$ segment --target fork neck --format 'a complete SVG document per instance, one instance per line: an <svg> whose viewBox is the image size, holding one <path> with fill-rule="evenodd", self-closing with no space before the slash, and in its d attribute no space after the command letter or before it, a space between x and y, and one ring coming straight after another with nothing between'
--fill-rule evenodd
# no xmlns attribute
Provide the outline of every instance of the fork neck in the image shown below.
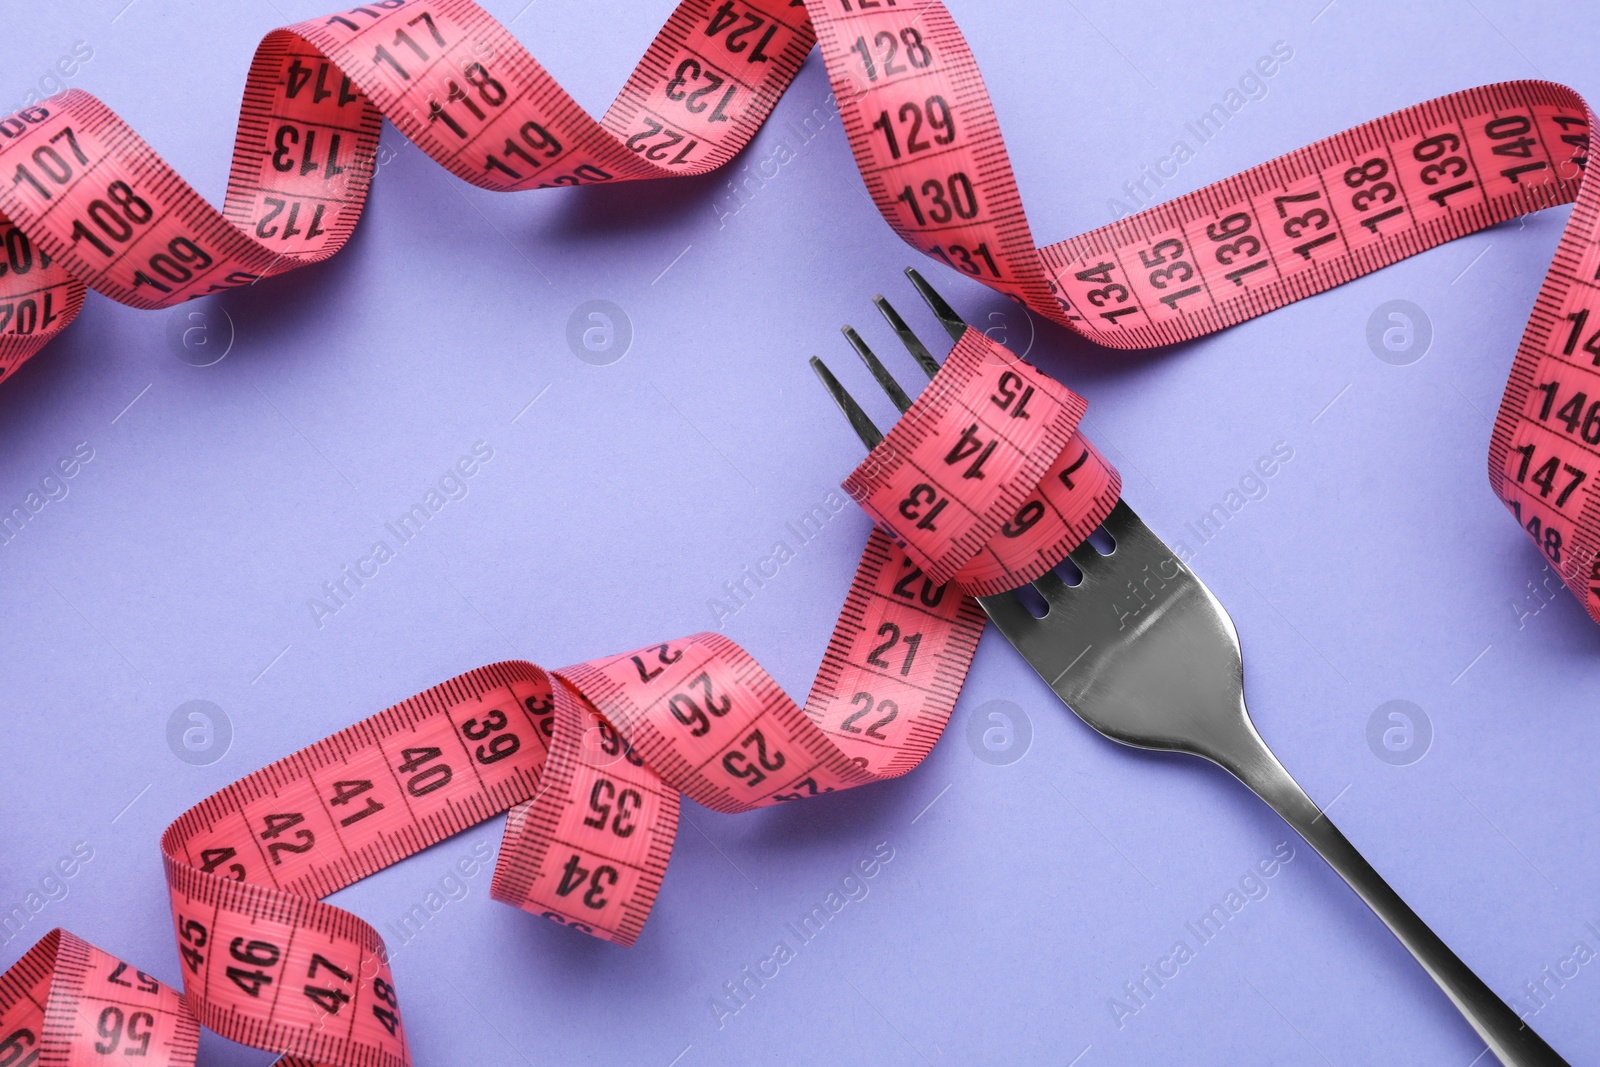
<svg viewBox="0 0 1600 1067"><path fill-rule="evenodd" d="M1241 755L1223 766L1261 797L1333 867L1414 956L1506 1067L1566 1067L1566 1061L1512 1011L1427 925L1387 883L1297 783L1256 734L1260 751Z"/></svg>

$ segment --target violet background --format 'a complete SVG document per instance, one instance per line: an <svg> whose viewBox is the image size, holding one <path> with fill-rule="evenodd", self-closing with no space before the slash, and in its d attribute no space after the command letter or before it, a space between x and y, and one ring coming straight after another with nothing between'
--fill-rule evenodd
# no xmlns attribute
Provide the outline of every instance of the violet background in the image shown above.
<svg viewBox="0 0 1600 1067"><path fill-rule="evenodd" d="M385 158L356 238L331 262L223 299L237 336L225 360L200 369L174 357L168 319L92 296L77 325L0 388L0 503L10 508L80 441L95 457L0 554L0 707L6 730L0 905L19 901L76 841L95 857L0 953L4 966L59 924L174 984L179 976L156 838L176 814L229 781L456 672L509 656L557 666L711 626L707 603L846 475L861 451L805 363L823 354L887 426L890 413L836 333L849 320L890 351L869 299L884 290L930 338L936 327L897 272L915 263L969 316L1090 398L1089 432L1123 470L1128 500L1172 541L1281 441L1292 458L1192 561L1238 623L1254 719L1287 766L1403 895L1496 991L1529 1010L1523 985L1600 939L1595 626L1558 584L1487 488L1489 419L1567 209L1505 224L1199 342L1132 356L1094 349L909 251L868 202L836 120L732 216L728 181L767 158L829 94L816 54L733 172L687 181L499 196L461 184L387 128ZM985 638L946 740L907 778L777 811L730 818L689 805L662 894L637 948L622 951L489 901L487 870L396 954L396 972L416 1063L1044 1063L1470 1064L1483 1046L1377 920L1262 804L1206 765L1120 749L1080 725L992 630ZM948 0L982 65L1041 244L1108 222L1112 198L1281 39L1295 55L1165 187L1166 198L1396 108L1487 81L1544 76L1600 99L1600 15L1583 3L1218 0L1208 4ZM12 15L0 40L0 95L8 108L81 39L95 54L70 81L104 98L214 203L221 202L244 73L260 36L326 10L318 1L61 0ZM724 625L798 698L810 684L868 526L853 507L834 520ZM598 116L671 9L671 1L486 0L557 78ZM495 457L349 604L319 627L306 604L480 438ZM1284 839L1296 858L1135 1015L1116 1024L1108 1002ZM868 887L721 1027L707 1004L804 914L882 841L896 852ZM480 842L498 843L498 818L333 897L386 931ZM1533 1024L1575 1064L1600 1058L1600 961L1589 961L1538 1011ZM1368 718L1390 699L1413 700L1432 721L1432 749L1407 767L1381 762L1367 745ZM568 350L567 317L591 298L622 306L635 336L621 361L593 367ZM224 758L195 768L168 751L167 718L192 698L219 704L235 732ZM1391 298L1423 307L1434 339L1419 363L1392 367L1367 347L1368 315ZM996 698L1017 703L1031 722L1031 749L1009 767L980 762L966 740L968 717ZM206 1067L271 1060L207 1034Z"/></svg>

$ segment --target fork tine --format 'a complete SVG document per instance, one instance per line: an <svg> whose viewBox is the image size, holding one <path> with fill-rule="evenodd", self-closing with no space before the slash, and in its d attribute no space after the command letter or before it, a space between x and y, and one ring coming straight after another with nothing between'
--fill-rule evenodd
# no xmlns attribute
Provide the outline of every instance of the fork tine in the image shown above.
<svg viewBox="0 0 1600 1067"><path fill-rule="evenodd" d="M908 351L930 378L936 376L940 366L938 362L889 302L881 294L874 299L875 304Z"/></svg>
<svg viewBox="0 0 1600 1067"><path fill-rule="evenodd" d="M1046 572L1031 583L1034 588L1047 603L1053 607L1064 598L1071 595L1073 587L1068 585L1062 577L1053 570Z"/></svg>
<svg viewBox="0 0 1600 1067"><path fill-rule="evenodd" d="M912 400L853 327L847 325L842 328L842 333L866 365L873 376L900 412L904 413L912 406Z"/></svg>
<svg viewBox="0 0 1600 1067"><path fill-rule="evenodd" d="M1109 564L1108 558L1103 555L1086 539L1068 553L1068 557L1084 576L1084 581L1087 582Z"/></svg>
<svg viewBox="0 0 1600 1067"><path fill-rule="evenodd" d="M882 441L883 435L871 420L822 361L813 355L810 360L811 366L848 420L862 442L869 451Z"/></svg>
<svg viewBox="0 0 1600 1067"><path fill-rule="evenodd" d="M814 371L833 398L865 446L870 450L883 440L883 434L820 358L813 356L810 361ZM845 336L898 409L904 413L911 405L911 398L853 328L847 326L842 329ZM915 360L932 379L938 372L939 363L888 301L880 295L873 301ZM953 339L959 340L967 328L966 323L914 268L907 268L905 274Z"/></svg>
<svg viewBox="0 0 1600 1067"><path fill-rule="evenodd" d="M905 273L954 341L960 340L967 327L966 323L914 268L907 268Z"/></svg>

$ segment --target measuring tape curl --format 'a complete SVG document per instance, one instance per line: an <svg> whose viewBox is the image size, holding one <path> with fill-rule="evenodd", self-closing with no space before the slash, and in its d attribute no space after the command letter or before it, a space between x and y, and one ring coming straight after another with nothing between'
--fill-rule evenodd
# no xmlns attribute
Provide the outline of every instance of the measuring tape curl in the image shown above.
<svg viewBox="0 0 1600 1067"><path fill-rule="evenodd" d="M1541 81L1508 82L1441 97L1348 130L1125 220L1036 249L989 96L967 43L940 0L682 0L602 120L592 120L497 21L469 0L381 0L272 32L260 44L248 76L224 209L216 212L105 105L76 89L0 120L0 375L8 372L62 330L82 306L85 284L130 305L158 309L328 258L349 238L366 200L382 116L451 172L478 186L501 191L703 173L723 165L748 143L817 41L868 192L891 227L912 245L1101 345L1135 349L1192 339L1326 289L1427 248L1533 210L1578 200L1526 327L1494 427L1488 468L1493 488L1593 617L1600 621L1600 211L1600 187L1582 180L1593 113L1571 89Z"/></svg>
<svg viewBox="0 0 1600 1067"><path fill-rule="evenodd" d="M156 309L247 284L328 258L347 242L365 205L384 117L446 169L481 188L508 191L704 173L723 165L749 142L815 43L804 8L784 0L714 5L708 0L686 0L674 12L605 116L598 123L583 111L501 24L470 0L376 0L348 11L275 30L261 42L249 69L223 211L216 211L113 112L92 95L75 88L0 121L0 333L0 375L12 370L64 329L82 306L85 285L130 306Z"/></svg>
<svg viewBox="0 0 1600 1067"><path fill-rule="evenodd" d="M1083 400L969 329L926 391L858 473L867 500L944 500L949 513L928 506L904 550L881 528L871 534L805 706L794 703L745 650L720 634L705 633L549 672L523 661L490 665L449 680L236 782L178 817L161 839L188 1005L202 1023L231 1038L330 1065L409 1063L394 979L381 938L367 923L317 900L501 811L510 811L491 890L496 899L624 946L634 943L653 905L676 835L681 794L717 811L747 811L898 776L920 764L947 724L984 623L974 602L937 578L940 567L961 572L987 550L992 567L1030 567L1043 545L1095 527L1118 498L1117 474L1075 434ZM1009 543L952 557L948 546L982 535ZM1078 479L1056 475L1066 457Z"/></svg>
<svg viewBox="0 0 1600 1067"><path fill-rule="evenodd" d="M805 706L793 702L745 650L720 634L700 634L550 672L523 661L493 664L451 679L235 782L182 814L162 835L161 846L185 991L182 997L136 972L139 988L161 1006L165 1029L154 1029L132 1004L127 1036L176 1067L191 1067L197 1024L243 1043L289 1054L284 1064L401 1067L411 1063L395 980L382 939L368 923L320 899L504 810L509 814L491 890L494 897L593 936L633 944L652 908L674 843L682 794L720 812L746 811L896 777L918 765L944 731L983 628L983 615L963 591L1016 584L1058 561L1107 515L1120 493L1118 473L1077 433L1084 400L970 328L924 392L846 485L874 514L915 520L898 546L887 529L873 529ZM0 992L49 984L67 1024L44 1030L0 1001L0 1035L19 1049L43 1034L73 1058L114 1045L109 1002L127 966L66 934L53 934L6 976Z"/></svg>
<svg viewBox="0 0 1600 1067"><path fill-rule="evenodd" d="M395 985L380 936L357 917L316 900L496 813L511 810L491 891L496 898L607 940L631 945L650 911L673 844L681 791L718 810L737 811L821 794L904 773L921 760L945 727L984 620L970 600L913 577L913 565L877 530L871 537L811 696L803 710L736 644L717 634L700 634L550 673L521 661L491 665L452 679L249 776L193 807L169 827L162 841L187 999L200 1022L235 1040L334 1065L410 1063Z"/></svg>
<svg viewBox="0 0 1600 1067"><path fill-rule="evenodd" d="M61 929L49 932L0 977L0 1063L12 1067L105 1063L110 1056L118 1062L140 1062L156 1067L194 1067L200 1028L179 994L156 979Z"/></svg>

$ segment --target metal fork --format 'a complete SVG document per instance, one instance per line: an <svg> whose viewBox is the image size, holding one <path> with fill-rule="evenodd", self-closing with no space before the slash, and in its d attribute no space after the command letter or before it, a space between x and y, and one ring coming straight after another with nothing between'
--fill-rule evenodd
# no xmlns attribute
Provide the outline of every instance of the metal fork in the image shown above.
<svg viewBox="0 0 1600 1067"><path fill-rule="evenodd" d="M1100 734L1133 747L1191 753L1225 768L1266 802L1337 871L1420 963L1506 1067L1565 1065L1565 1061L1478 978L1395 892L1299 786L1259 736L1244 705L1241 649L1232 620L1212 593L1122 500L1101 525L1115 547L1105 555L1086 542L1069 554L1082 579L1072 586L1052 571L1031 584L1049 608L1038 618L1011 592L977 598L996 626L1070 709ZM809 362L869 450L883 435L819 358ZM912 400L852 327L844 327L845 336L900 412L910 407ZM940 365L882 295L873 301L919 365L932 377ZM905 273L953 339L960 338L967 324L914 269ZM1139 590L1142 606L1130 621L1121 603L1130 588Z"/></svg>

